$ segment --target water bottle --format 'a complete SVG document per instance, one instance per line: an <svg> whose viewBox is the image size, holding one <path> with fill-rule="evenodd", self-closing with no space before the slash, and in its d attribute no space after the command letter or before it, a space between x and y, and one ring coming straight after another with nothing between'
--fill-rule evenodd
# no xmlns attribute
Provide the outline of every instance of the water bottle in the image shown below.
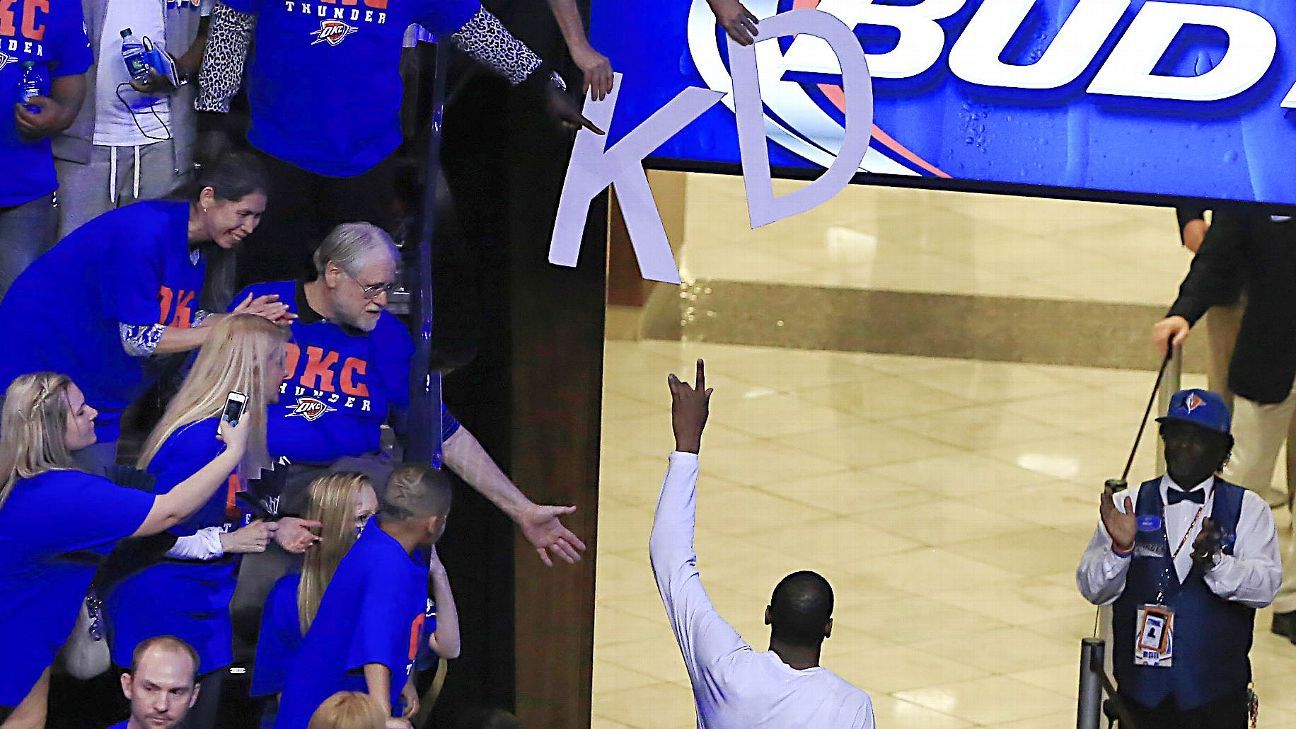
<svg viewBox="0 0 1296 729"><path fill-rule="evenodd" d="M120 33L122 40L122 57L127 69L128 73L132 80L143 83L147 82L150 77L150 68L147 61L147 54L142 43L134 37L130 28L125 28Z"/></svg>
<svg viewBox="0 0 1296 729"><path fill-rule="evenodd" d="M39 114L41 110L39 106L28 103L32 97L47 95L43 75L33 61L26 61L21 64L21 73L19 85L19 102L29 113Z"/></svg>

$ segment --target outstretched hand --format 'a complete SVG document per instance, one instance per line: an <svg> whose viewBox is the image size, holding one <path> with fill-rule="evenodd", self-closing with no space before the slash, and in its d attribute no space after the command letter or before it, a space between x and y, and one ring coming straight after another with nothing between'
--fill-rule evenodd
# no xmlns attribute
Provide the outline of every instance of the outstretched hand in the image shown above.
<svg viewBox="0 0 1296 729"><path fill-rule="evenodd" d="M249 314L264 318L281 326L289 326L298 316L290 312L288 304L280 301L278 295L273 294L254 297L250 294L234 308L232 313L239 314Z"/></svg>
<svg viewBox="0 0 1296 729"><path fill-rule="evenodd" d="M274 536L275 542L286 551L293 554L303 554L322 539L311 530L321 528L321 522L293 517L284 517L278 521L279 527Z"/></svg>
<svg viewBox="0 0 1296 729"><path fill-rule="evenodd" d="M576 506L559 506L530 504L518 515L517 523L524 536L536 550L543 563L550 568L554 565L549 553L570 564L580 561L582 552L586 550L586 545L559 520L561 516L568 515L576 511Z"/></svg>
<svg viewBox="0 0 1296 729"><path fill-rule="evenodd" d="M682 381L673 373L668 376L668 384L672 397L672 423L676 444L675 450L679 452L698 453L700 449L700 441L709 413L709 398L714 390L706 388L705 379L704 361L698 358L696 372L696 383L694 387Z"/></svg>

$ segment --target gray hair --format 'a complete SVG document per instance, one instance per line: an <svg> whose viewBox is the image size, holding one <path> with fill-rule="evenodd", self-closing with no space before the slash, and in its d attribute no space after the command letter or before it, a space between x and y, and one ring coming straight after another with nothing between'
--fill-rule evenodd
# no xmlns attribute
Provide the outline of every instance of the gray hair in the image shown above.
<svg viewBox="0 0 1296 729"><path fill-rule="evenodd" d="M392 262L400 264L400 252L386 231L369 223L358 222L340 224L331 231L313 254L313 260L317 273L322 276L331 261L349 275L356 276L366 260L379 250L387 254Z"/></svg>

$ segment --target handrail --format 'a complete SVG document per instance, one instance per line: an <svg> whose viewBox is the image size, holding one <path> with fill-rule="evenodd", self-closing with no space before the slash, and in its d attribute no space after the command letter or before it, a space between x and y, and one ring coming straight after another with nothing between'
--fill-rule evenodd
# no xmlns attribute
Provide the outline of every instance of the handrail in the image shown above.
<svg viewBox="0 0 1296 729"><path fill-rule="evenodd" d="M424 463L440 468L442 460L441 419L442 398L441 374L432 367L433 298L432 294L433 264L432 247L437 231L437 200L441 179L441 140L446 88L446 71L449 66L449 44L439 42L436 49L436 62L431 81L431 126L424 166L424 192L422 198L419 233L414 258L415 286L411 287L410 326L415 345L410 376L410 405L405 460L414 463Z"/></svg>

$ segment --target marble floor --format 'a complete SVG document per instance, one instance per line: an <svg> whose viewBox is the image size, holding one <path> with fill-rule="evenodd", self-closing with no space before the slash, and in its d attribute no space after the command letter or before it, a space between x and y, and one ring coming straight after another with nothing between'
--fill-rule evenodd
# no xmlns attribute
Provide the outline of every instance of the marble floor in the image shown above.
<svg viewBox="0 0 1296 729"><path fill-rule="evenodd" d="M692 727L694 712L688 681L652 579L647 553L652 514L672 442L665 375L672 370L691 379L693 359L704 356L715 394L702 452L696 546L703 580L717 608L746 639L763 650L769 636L761 616L776 580L797 569L815 569L830 580L837 595L834 634L825 644L824 664L872 694L879 728L894 729L1051 729L1073 726L1080 640L1093 631L1095 612L1075 591L1073 569L1094 527L1101 483L1121 470L1153 377L1145 372L670 342L607 342L597 575L593 727ZM1268 633L1266 610L1253 652L1263 729L1296 728L1296 647ZM1146 441L1130 480L1154 474L1156 444Z"/></svg>
<svg viewBox="0 0 1296 729"><path fill-rule="evenodd" d="M833 637L825 643L824 664L872 694L878 726L887 729L1051 729L1074 726L1080 639L1093 633L1096 612L1074 588L1074 567L1094 527L1102 482L1120 473L1155 375L1147 371L692 342L686 326L677 341L607 341L597 571L593 702L594 728L694 727L694 707L685 671L653 582L647 552L652 515L672 443L665 376L671 370L691 379L694 359L704 357L715 394L702 452L697 541L700 573L717 608L747 640L763 650L769 637L761 616L776 580L796 569L816 569L831 581L838 596ZM1166 307L1190 258L1177 244L1169 210L854 186L815 212L752 232L748 226L740 179L690 174L684 225L683 241L674 241L684 279L1004 297ZM1268 633L1269 612L1260 614L1253 656L1263 729L1296 729L1296 647ZM1129 480L1155 474L1155 440L1147 439ZM1204 386L1204 377L1185 375L1184 386ZM1277 515L1284 536L1290 516ZM797 185L779 182L779 194Z"/></svg>
<svg viewBox="0 0 1296 729"><path fill-rule="evenodd" d="M754 230L750 229L741 179L717 175L687 175L687 209L706 212L686 217L680 264L683 277L946 294L1026 297L1165 306L1172 300L1191 257L1177 243L1174 211L1159 208L854 185L812 212ZM789 193L804 183L776 180L775 194Z"/></svg>

